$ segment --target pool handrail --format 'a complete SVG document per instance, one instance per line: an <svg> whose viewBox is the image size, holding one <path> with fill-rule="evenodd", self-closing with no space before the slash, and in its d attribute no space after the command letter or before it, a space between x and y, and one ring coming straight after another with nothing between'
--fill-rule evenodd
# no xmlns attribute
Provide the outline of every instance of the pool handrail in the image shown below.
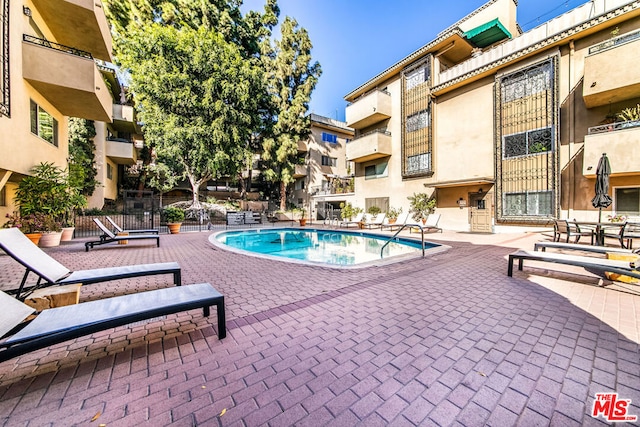
<svg viewBox="0 0 640 427"><path fill-rule="evenodd" d="M384 248L396 238L399 233L407 227L415 227L420 229L421 233L421 239L422 257L426 257L425 256L424 233L425 229L430 227L424 227L420 224L416 223L405 223L389 238L381 248L380 254L381 260L383 257L383 252Z"/></svg>

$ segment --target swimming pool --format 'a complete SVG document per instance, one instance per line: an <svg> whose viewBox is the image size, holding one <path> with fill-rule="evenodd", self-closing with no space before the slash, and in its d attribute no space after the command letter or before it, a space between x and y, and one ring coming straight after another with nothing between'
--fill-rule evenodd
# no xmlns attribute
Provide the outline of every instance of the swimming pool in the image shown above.
<svg viewBox="0 0 640 427"><path fill-rule="evenodd" d="M371 233L315 229L285 228L226 231L220 232L211 236L211 242L226 249L263 257L274 257L286 261L319 264L336 267L349 266L362 266L398 260L422 255L421 242L417 240L399 237L395 239L382 249L390 236L380 235ZM432 252L444 246L431 242L425 242L426 252Z"/></svg>

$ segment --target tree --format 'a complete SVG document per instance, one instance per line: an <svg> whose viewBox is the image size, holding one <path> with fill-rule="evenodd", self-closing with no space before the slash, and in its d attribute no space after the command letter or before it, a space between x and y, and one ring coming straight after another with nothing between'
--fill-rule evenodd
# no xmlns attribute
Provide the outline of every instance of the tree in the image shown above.
<svg viewBox="0 0 640 427"><path fill-rule="evenodd" d="M265 55L265 64L267 71L267 82L274 111L273 124L267 129L263 142L263 159L266 163L265 175L268 181L278 183L280 188L280 210L286 210L286 193L288 185L294 182L293 175L298 154L298 142L307 138L310 132L310 121L307 115L310 97L321 74L321 68L318 62L312 63L311 53L312 45L305 28L299 28L295 20L287 17L281 27L281 40L275 42L275 48L269 55Z"/></svg>
<svg viewBox="0 0 640 427"><path fill-rule="evenodd" d="M173 172L175 171L164 163L156 162L145 166L146 176L147 180L146 185L158 191L160 200L159 199L160 209L163 206L162 201L163 193L167 192L174 188L177 182L180 177Z"/></svg>
<svg viewBox="0 0 640 427"><path fill-rule="evenodd" d="M93 140L96 134L95 127L93 121L77 118L70 118L69 123L69 181L71 186L78 189L81 194L87 196L91 196L99 183L95 178L97 174L94 155L95 147Z"/></svg>
<svg viewBox="0 0 640 427"><path fill-rule="evenodd" d="M250 152L252 138L266 114L262 69L259 54L263 41L270 36L272 27L276 24L279 11L275 0L268 0L263 15L252 11L244 19L239 8L241 0L106 0L106 11L112 25L118 63L130 71L131 77L131 89L144 124L145 139L160 156L171 157L179 162L191 184L193 192L193 205L199 207L198 190L200 185L210 179L222 176L235 176Z"/></svg>

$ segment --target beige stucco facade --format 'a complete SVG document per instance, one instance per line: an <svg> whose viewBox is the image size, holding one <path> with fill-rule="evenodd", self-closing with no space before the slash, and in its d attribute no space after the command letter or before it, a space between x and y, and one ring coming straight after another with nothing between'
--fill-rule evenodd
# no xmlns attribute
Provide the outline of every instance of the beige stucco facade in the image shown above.
<svg viewBox="0 0 640 427"><path fill-rule="evenodd" d="M347 125L355 128L354 148L347 147L347 157L356 163L354 204L364 208L373 200L387 197L390 207L409 209L408 195L423 191L437 198L437 212L442 214L440 225L449 229L499 232L523 226L545 227L555 218L597 219L598 210L592 207L597 161L605 151L612 165L611 191L614 202L605 214L640 215L640 202L635 206L636 194L640 195L640 122L617 123L603 129L601 125L620 110L640 104L640 76L635 65L640 57L640 6L637 2L594 0L521 34L516 22L517 1L511 0L492 0L437 35L436 39L347 94ZM371 138L372 130L386 135L389 147ZM378 105L389 106L382 114L376 110Z"/></svg>
<svg viewBox="0 0 640 427"><path fill-rule="evenodd" d="M26 0L22 2L10 1L7 16L2 8L2 32L0 51L7 73L0 79L0 149L6 155L0 156L0 184L4 197L0 204L0 218L15 210L13 195L18 182L39 162L51 162L63 168L67 168L68 154L68 117L72 116L107 122L111 121L111 96L94 59L111 60L111 38L101 2L90 0ZM6 46L4 40L10 40Z"/></svg>

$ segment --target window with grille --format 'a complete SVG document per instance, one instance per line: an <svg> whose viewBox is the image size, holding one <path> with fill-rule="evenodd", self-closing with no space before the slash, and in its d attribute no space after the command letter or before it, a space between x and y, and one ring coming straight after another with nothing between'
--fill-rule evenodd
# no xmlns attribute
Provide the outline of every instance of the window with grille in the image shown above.
<svg viewBox="0 0 640 427"><path fill-rule="evenodd" d="M10 103L9 66L9 0L0 0L0 113L6 116L10 116Z"/></svg>
<svg viewBox="0 0 640 427"><path fill-rule="evenodd" d="M412 177L433 174L431 161L432 143L430 73L431 56L429 56L423 60L404 69L402 76L403 91L402 102L402 114L403 128L401 149L402 157L402 177Z"/></svg>
<svg viewBox="0 0 640 427"><path fill-rule="evenodd" d="M559 209L557 139L557 127L559 108L557 97L557 58L554 57L522 69L496 78L495 100L496 104L496 186L497 220L502 222L517 221L541 222L557 216Z"/></svg>

